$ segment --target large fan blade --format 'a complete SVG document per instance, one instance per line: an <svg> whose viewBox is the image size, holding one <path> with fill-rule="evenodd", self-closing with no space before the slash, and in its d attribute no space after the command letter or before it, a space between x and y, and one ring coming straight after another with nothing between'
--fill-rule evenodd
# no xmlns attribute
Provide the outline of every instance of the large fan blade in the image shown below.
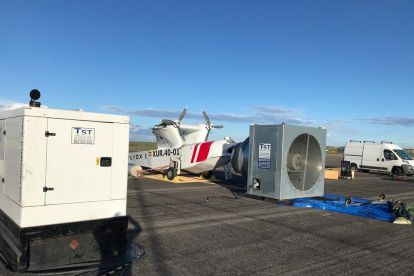
<svg viewBox="0 0 414 276"><path fill-rule="evenodd" d="M202 111L202 112L206 121L208 126L212 125L211 124L209 118L203 108Z"/></svg>
<svg viewBox="0 0 414 276"><path fill-rule="evenodd" d="M322 160L321 149L318 140L311 134L304 133L297 136L290 145L287 153L286 164L289 178L291 185L300 191L307 191L313 188L316 184L319 178L321 170L323 166Z"/></svg>
<svg viewBox="0 0 414 276"><path fill-rule="evenodd" d="M187 105L182 112L178 120L178 122L182 122L181 121L184 117L186 113L187 109Z"/></svg>

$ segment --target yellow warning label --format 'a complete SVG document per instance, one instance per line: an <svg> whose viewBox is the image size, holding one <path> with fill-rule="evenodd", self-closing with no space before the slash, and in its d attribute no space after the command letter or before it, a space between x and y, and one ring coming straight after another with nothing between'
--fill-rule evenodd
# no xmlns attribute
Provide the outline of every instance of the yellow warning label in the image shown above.
<svg viewBox="0 0 414 276"><path fill-rule="evenodd" d="M98 156L96 159L96 165L98 165L99 167L100 159Z"/></svg>

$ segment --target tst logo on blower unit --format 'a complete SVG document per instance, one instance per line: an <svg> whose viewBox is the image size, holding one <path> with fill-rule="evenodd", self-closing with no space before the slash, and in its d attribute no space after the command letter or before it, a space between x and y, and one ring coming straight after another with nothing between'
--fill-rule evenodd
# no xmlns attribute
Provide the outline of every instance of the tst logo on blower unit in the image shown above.
<svg viewBox="0 0 414 276"><path fill-rule="evenodd" d="M271 167L271 144L269 143L259 143L259 149L258 164L258 168L261 169L270 169Z"/></svg>
<svg viewBox="0 0 414 276"><path fill-rule="evenodd" d="M95 129L93 128L73 127L72 128L72 144L94 144L95 140Z"/></svg>

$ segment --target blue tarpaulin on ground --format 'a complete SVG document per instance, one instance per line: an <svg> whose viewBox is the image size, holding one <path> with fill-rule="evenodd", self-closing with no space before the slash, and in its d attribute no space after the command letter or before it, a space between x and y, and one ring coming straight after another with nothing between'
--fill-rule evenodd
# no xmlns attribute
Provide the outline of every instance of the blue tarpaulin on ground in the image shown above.
<svg viewBox="0 0 414 276"><path fill-rule="evenodd" d="M394 202L386 201L382 201L382 202L352 197L352 203L346 205L344 200L348 197L326 194L320 198L305 198L295 199L293 204L290 206L297 207L305 207L325 210L353 215L363 217L371 218L386 221L392 222L396 219L396 215L393 209Z"/></svg>

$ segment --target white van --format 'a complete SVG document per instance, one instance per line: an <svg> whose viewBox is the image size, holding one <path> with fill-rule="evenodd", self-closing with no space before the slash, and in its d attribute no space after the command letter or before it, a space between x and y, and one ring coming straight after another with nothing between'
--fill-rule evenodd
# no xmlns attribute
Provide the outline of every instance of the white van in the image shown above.
<svg viewBox="0 0 414 276"><path fill-rule="evenodd" d="M390 142L383 142L379 143L364 141L364 142L352 140L346 144L344 151L344 161L350 161L351 170L360 170L367 172L371 170L388 172L397 175L414 175L414 161L412 157L400 147Z"/></svg>

